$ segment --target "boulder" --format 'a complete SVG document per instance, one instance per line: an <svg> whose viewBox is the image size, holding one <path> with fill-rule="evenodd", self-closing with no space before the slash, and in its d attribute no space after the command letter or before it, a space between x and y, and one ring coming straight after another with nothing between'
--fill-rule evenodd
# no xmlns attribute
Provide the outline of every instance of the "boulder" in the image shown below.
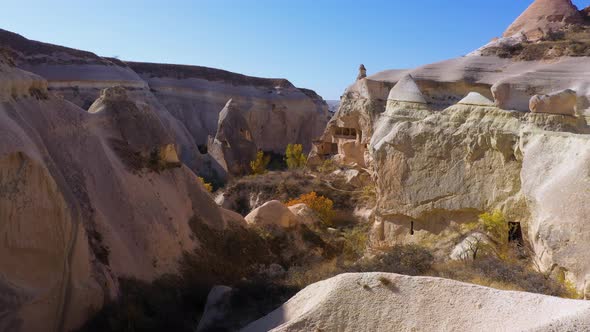
<svg viewBox="0 0 590 332"><path fill-rule="evenodd" d="M536 95L531 98L529 104L530 111L534 113L543 113L565 115L569 115L574 116L576 112L577 98L576 92L570 89L566 89L558 92L542 95Z"/></svg>
<svg viewBox="0 0 590 332"><path fill-rule="evenodd" d="M464 260L473 259L475 254L478 258L477 253L482 254L482 247L485 245L490 243L489 238L484 233L477 232L467 236L459 243L454 247L449 257L454 260Z"/></svg>
<svg viewBox="0 0 590 332"><path fill-rule="evenodd" d="M279 201L275 200L272 200L257 208L248 214L245 218L248 224L261 227L267 227L275 229L286 229L291 228L299 224L298 218L293 214L289 208Z"/></svg>
<svg viewBox="0 0 590 332"><path fill-rule="evenodd" d="M534 94L534 90L530 88L530 86L523 84L512 83L504 81L500 81L491 86L491 90L495 104L499 108L505 110L513 110L525 112L529 112L529 100Z"/></svg>
<svg viewBox="0 0 590 332"><path fill-rule="evenodd" d="M461 331L469 332L484 331L586 331L590 329L590 302L565 299L530 293L499 290L440 278L426 277L414 277L383 273L358 273L340 275L308 286L276 310L245 327L242 332L272 331L276 332L301 331Z"/></svg>
<svg viewBox="0 0 590 332"><path fill-rule="evenodd" d="M287 208L298 218L299 222L309 226L319 224L321 221L314 210L312 210L307 204L302 203L291 206Z"/></svg>
<svg viewBox="0 0 590 332"><path fill-rule="evenodd" d="M225 286L214 286L210 291L208 295L204 311L196 330L197 332L208 331L213 328L219 328L220 322L226 319L231 308L231 304L232 288Z"/></svg>

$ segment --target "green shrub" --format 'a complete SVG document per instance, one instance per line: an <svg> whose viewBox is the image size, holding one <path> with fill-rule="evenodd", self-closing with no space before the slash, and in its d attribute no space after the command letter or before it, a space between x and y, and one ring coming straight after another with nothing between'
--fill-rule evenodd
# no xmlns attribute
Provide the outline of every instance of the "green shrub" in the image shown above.
<svg viewBox="0 0 590 332"><path fill-rule="evenodd" d="M344 257L352 260L360 258L364 253L367 246L368 238L368 231L367 227L360 226L362 227L356 227L345 230L342 235L344 239L342 250Z"/></svg>
<svg viewBox="0 0 590 332"><path fill-rule="evenodd" d="M260 175L266 173L267 171L268 164L270 163L270 156L266 156L262 151L258 151L255 160L251 161L250 164L251 169L253 174L256 175Z"/></svg>
<svg viewBox="0 0 590 332"><path fill-rule="evenodd" d="M307 162L307 158L303 152L303 148L301 144L288 144L285 155L287 166L290 169L297 169L305 167Z"/></svg>
<svg viewBox="0 0 590 332"><path fill-rule="evenodd" d="M333 160L331 159L325 159L319 167L318 165L318 172L326 174L334 172L337 168L337 166Z"/></svg>

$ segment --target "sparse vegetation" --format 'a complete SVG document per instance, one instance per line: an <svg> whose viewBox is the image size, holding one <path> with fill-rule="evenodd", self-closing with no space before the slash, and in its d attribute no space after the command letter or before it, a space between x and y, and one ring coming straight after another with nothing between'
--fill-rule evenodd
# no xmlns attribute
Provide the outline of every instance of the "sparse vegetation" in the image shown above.
<svg viewBox="0 0 590 332"><path fill-rule="evenodd" d="M564 30L549 31L538 41L530 41L526 40L520 43L513 45L506 44L485 49L482 55L496 55L502 58L510 58L523 61L544 60L567 56L577 57L582 56L590 56L590 25L581 26L572 26Z"/></svg>
<svg viewBox="0 0 590 332"><path fill-rule="evenodd" d="M290 169L299 169L305 167L307 162L307 158L303 151L303 146L300 144L288 144L286 149L285 156L287 167Z"/></svg>
<svg viewBox="0 0 590 332"><path fill-rule="evenodd" d="M287 206L292 206L297 204L304 203L317 213L318 217L320 218L324 225L328 226L332 226L332 220L334 216L333 201L326 197L322 196L318 196L316 192L313 191L309 193L301 195L300 197L287 202Z"/></svg>
<svg viewBox="0 0 590 332"><path fill-rule="evenodd" d="M265 155L263 151L258 151L255 160L254 160L250 162L250 166L252 171L252 174L257 175L261 175L266 173L267 172L267 168L270 162L270 156L266 155Z"/></svg>
<svg viewBox="0 0 590 332"><path fill-rule="evenodd" d="M211 183L206 182L204 178L202 177L198 177L199 180L207 191L211 193L213 191L213 187Z"/></svg>
<svg viewBox="0 0 590 332"><path fill-rule="evenodd" d="M337 166L332 159L325 159L327 160L323 160L321 165L319 166L318 167L318 171L321 173L326 174L334 172L338 167Z"/></svg>

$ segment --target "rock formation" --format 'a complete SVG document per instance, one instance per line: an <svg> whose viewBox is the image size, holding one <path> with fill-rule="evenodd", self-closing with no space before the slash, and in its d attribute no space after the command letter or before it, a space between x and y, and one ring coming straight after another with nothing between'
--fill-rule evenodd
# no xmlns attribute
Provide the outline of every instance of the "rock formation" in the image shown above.
<svg viewBox="0 0 590 332"><path fill-rule="evenodd" d="M479 93L475 92L469 92L469 94L464 98L460 100L457 104L461 105L480 106L485 106L492 107L494 106L494 102Z"/></svg>
<svg viewBox="0 0 590 332"><path fill-rule="evenodd" d="M245 218L248 224L264 228L275 229L280 230L292 228L300 224L299 220L295 214L281 202L274 200L266 203L250 212Z"/></svg>
<svg viewBox="0 0 590 332"><path fill-rule="evenodd" d="M362 63L359 67L359 72L357 76L357 80L359 80L363 79L367 77L366 70L365 66Z"/></svg>
<svg viewBox="0 0 590 332"><path fill-rule="evenodd" d="M575 109L577 105L577 97L576 92L570 89L565 90L545 95L535 95L530 100L529 105L531 112L538 113L560 114L565 115L575 115Z"/></svg>
<svg viewBox="0 0 590 332"><path fill-rule="evenodd" d="M321 135L328 118L328 107L321 97L310 90L296 88L286 79L270 79L251 77L216 69L203 67L129 62L124 62L117 59L100 57L92 53L34 41L4 30L0 30L0 47L9 55L11 63L17 67L44 79L38 81L45 85L50 92L60 96L84 109L88 109L99 96L103 89L117 85L127 89L129 98L143 105L149 105L176 143L181 161L201 175L211 176L218 167L212 159L200 153L198 149L206 146L208 136L214 136L217 128L219 113L230 98L239 103L259 149L283 153L288 143L302 143L306 151L310 149L312 140ZM21 84L8 75L1 80L12 86L4 94L21 93L14 84ZM32 74L18 76L20 81L32 80Z"/></svg>
<svg viewBox="0 0 590 332"><path fill-rule="evenodd" d="M378 195L371 239L374 246L413 243L428 245L442 257L448 257L452 251L465 237L460 230L463 224L477 220L479 213L501 210L509 222L521 224L524 238L533 248L536 262L542 271L556 273L574 283L579 292L585 290L589 283L586 242L580 238L590 230L584 219L590 212L582 201L590 199L589 192L579 187L590 181L586 151L590 145L590 128L587 123L590 112L589 57L559 57L549 61L524 61L474 52L466 56L407 70L388 70L355 82L345 90L338 111L330 121L323 136L316 142L310 156L310 165L320 165L326 158L340 163L359 165L372 176ZM345 128L354 129L357 136L342 137ZM567 1L555 1L551 6L572 5ZM545 1L536 1L532 8L536 11ZM565 16L560 22L570 22Z"/></svg>
<svg viewBox="0 0 590 332"><path fill-rule="evenodd" d="M55 95L43 78L15 67L8 62L0 62L0 75L3 85L0 108L0 197L0 257L2 318L0 325L11 331L64 331L76 329L91 315L119 294L118 277L124 277L150 281L164 274L178 272L180 257L194 250L204 250L202 236L193 229L234 230L239 233L245 223L241 217L218 207L192 171L177 160L175 138L151 104L139 102L125 89L118 87L104 90L89 112Z"/></svg>
<svg viewBox="0 0 590 332"><path fill-rule="evenodd" d="M412 103L425 104L427 103L422 93L415 82L411 75L406 75L400 79L390 91L387 99L393 101L408 102Z"/></svg>
<svg viewBox="0 0 590 332"><path fill-rule="evenodd" d="M522 33L530 40L538 39L542 37L548 32L554 30L558 30L568 24L579 23L583 22L582 14L578 10L571 0L535 0L516 20L503 34L504 37L510 37Z"/></svg>
<svg viewBox="0 0 590 332"><path fill-rule="evenodd" d="M252 131L253 138L261 150L284 153L287 144L299 143L303 145L306 151L310 149L312 140L321 134L327 121L328 107L324 100L313 91L294 87L290 82L284 79L269 79L250 77L221 70L202 67L128 62L126 64L148 83L153 94L169 113L185 125L197 145L206 144L208 135L213 136L217 127L219 112L230 98L239 105Z"/></svg>
<svg viewBox="0 0 590 332"><path fill-rule="evenodd" d="M257 146L247 122L237 104L231 98L225 106L219 115L218 125L216 134L214 138L209 137L208 148L209 154L223 167L224 171L234 176L250 174L250 162L256 159L257 150Z"/></svg>
<svg viewBox="0 0 590 332"><path fill-rule="evenodd" d="M503 331L516 330L537 331L590 330L590 302L561 299L548 296L512 291L504 291L443 279L428 277L413 277L382 273L367 273L362 274L345 274L310 285L273 312L245 327L242 332L271 331L275 332L292 331L472 331Z"/></svg>
<svg viewBox="0 0 590 332"><path fill-rule="evenodd" d="M321 221L316 212L312 210L309 206L303 203L302 203L287 207L297 218L300 223L310 226L319 225Z"/></svg>

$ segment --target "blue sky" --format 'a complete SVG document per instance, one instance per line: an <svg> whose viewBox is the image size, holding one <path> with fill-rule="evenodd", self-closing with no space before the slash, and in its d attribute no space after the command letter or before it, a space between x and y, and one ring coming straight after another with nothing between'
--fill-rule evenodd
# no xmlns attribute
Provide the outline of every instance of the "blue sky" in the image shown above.
<svg viewBox="0 0 590 332"><path fill-rule="evenodd" d="M256 76L286 78L298 86L314 89L326 99L338 99L344 90L356 77L358 65L364 62L369 74L391 68L408 68L466 54L499 35L533 0L451 0L416 0L412 1L378 0L351 1L347 0L255 0L249 1L209 0L195 1L109 0L97 1L29 0L4 2L0 14L0 27L23 35L28 38L91 51L103 56L116 56L126 60L203 65ZM576 4L581 8L590 5L590 0L576 0Z"/></svg>

